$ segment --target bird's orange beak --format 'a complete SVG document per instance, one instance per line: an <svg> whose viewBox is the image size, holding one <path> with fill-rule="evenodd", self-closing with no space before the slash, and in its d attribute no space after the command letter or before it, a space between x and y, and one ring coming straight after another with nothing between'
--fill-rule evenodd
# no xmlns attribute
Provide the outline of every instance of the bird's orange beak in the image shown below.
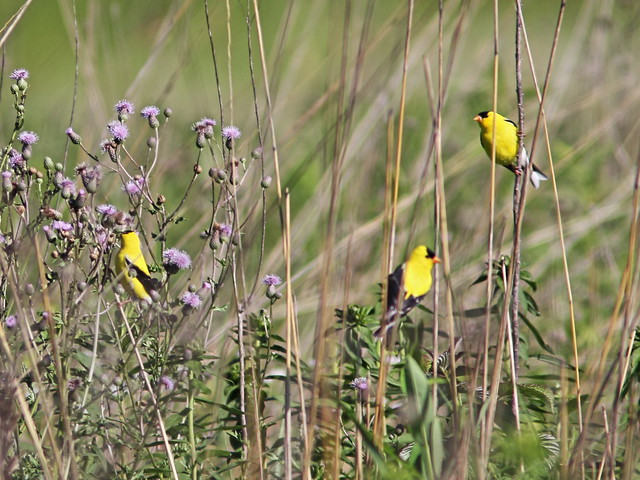
<svg viewBox="0 0 640 480"><path fill-rule="evenodd" d="M441 263L441 259L439 257L435 256L432 258L432 262L438 264L436 263Z"/></svg>
<svg viewBox="0 0 640 480"><path fill-rule="evenodd" d="M481 123L482 121L482 117L480 115L476 115L473 120L479 122L477 123Z"/></svg>

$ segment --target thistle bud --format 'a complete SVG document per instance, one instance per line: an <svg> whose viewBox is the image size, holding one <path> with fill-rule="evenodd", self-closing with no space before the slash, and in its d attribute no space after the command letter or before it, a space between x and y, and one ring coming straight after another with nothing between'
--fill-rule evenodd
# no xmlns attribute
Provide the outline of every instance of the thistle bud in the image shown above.
<svg viewBox="0 0 640 480"><path fill-rule="evenodd" d="M32 156L32 149L30 145L24 145L22 149L22 156L24 159L25 160L29 160Z"/></svg>
<svg viewBox="0 0 640 480"><path fill-rule="evenodd" d="M65 132L68 137L72 143L77 145L81 143L82 141L82 137L81 139L80 135L73 131L74 130L70 127L68 128L67 128Z"/></svg>
<svg viewBox="0 0 640 480"><path fill-rule="evenodd" d="M62 198L66 199L70 199L72 195L72 187L67 184L65 184L62 188L60 194Z"/></svg>
<svg viewBox="0 0 640 480"><path fill-rule="evenodd" d="M85 206L87 198L87 194L85 190L84 189L80 189L77 194L73 201L71 203L72 208L76 210L80 210L83 206ZM63 187L63 193L65 189Z"/></svg>
<svg viewBox="0 0 640 480"><path fill-rule="evenodd" d="M206 138L204 134L203 133L199 133L196 138L196 144L197 148L202 149L203 149L206 144Z"/></svg>
<svg viewBox="0 0 640 480"><path fill-rule="evenodd" d="M2 174L2 188L3 192L8 193L12 191L13 189L13 184L11 180L12 175L10 171L3 171Z"/></svg>
<svg viewBox="0 0 640 480"><path fill-rule="evenodd" d="M258 147L251 152L251 157L256 160L261 158L263 153L263 151L262 147Z"/></svg>
<svg viewBox="0 0 640 480"><path fill-rule="evenodd" d="M218 169L216 173L216 178L219 183L222 183L226 181L228 177L227 173L226 171L222 169Z"/></svg>
<svg viewBox="0 0 640 480"><path fill-rule="evenodd" d="M53 183L56 188L61 189L63 185L65 179L63 174L59 171L56 171L53 176Z"/></svg>
<svg viewBox="0 0 640 480"><path fill-rule="evenodd" d="M43 230L45 233L46 238L49 243L54 243L56 242L58 237L57 236L56 231L48 226L44 225ZM53 253L58 253L54 251L52 254L53 256Z"/></svg>

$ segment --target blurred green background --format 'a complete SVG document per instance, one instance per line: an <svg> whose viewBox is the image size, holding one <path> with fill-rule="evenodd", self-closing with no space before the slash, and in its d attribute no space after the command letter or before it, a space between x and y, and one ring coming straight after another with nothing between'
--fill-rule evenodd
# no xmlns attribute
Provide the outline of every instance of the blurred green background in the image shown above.
<svg viewBox="0 0 640 480"><path fill-rule="evenodd" d="M338 124L344 153L339 194L335 263L329 300L336 307L342 306L346 259L349 250L349 302L373 303L382 272L382 222L388 115L397 127L407 4L401 1L355 2L310 0L259 2L283 185L291 190L294 285L303 332L312 330L318 304L318 280L330 198L331 175ZM66 163L68 175L77 163L88 160L76 146L68 146L64 130L71 125L96 154L117 100L128 98L138 109L149 104L172 108L175 114L161 132L160 165L151 189L175 202L187 184L197 156L191 124L206 115L221 120L214 67L203 1L66 1L33 1L3 44L0 132L7 139L14 123L8 76L17 67L31 71L25 128L41 135L32 161L39 162L46 155ZM604 1L586 0L567 4L545 105L582 349L586 357L599 347L627 257L633 185L639 150L640 73L638 24L640 4L633 0ZM443 151L455 302L460 309L484 305L484 286L469 287L485 266L489 217L489 163L480 146L474 114L491 108L493 73L493 5L492 1L444 2L444 63L451 66L443 115ZM406 243L433 243L433 163L427 152L432 126L425 64L436 89L438 76L438 3L420 0L415 6L409 63L396 263L400 262ZM226 124L236 124L244 133L237 150L246 156L259 145L248 49L251 44L259 113L265 142L265 173L274 176L272 146L267 134L267 110L255 27L248 40L247 13L252 23L251 3L210 1L208 7ZM538 282L539 327L556 350L568 353L568 305L551 180L529 195L524 229L523 260ZM538 81L542 87L559 10L559 1L524 1L525 25ZM514 57L514 3L499 2L499 111L516 120ZM170 243L195 255L203 246L197 235L207 223L208 206L198 194L208 192L208 178L203 174L184 214L188 220L169 233ZM503 169L497 170L496 254L510 253L512 174ZM262 272L284 275L276 192L268 189L267 254ZM526 144L530 151L537 105L532 74L527 56L523 63L526 110ZM130 150L146 155L147 122L138 117L131 120ZM260 221L253 216L245 227L243 246L249 260L257 257ZM240 200L246 213L259 196L259 167L255 164ZM111 176L102 187L103 201L125 207L117 178ZM550 176L551 171L541 130L535 149L535 163ZM24 2L2 1L0 17L5 24ZM341 90L354 107L348 124L339 99ZM77 67L77 92L73 89Z"/></svg>

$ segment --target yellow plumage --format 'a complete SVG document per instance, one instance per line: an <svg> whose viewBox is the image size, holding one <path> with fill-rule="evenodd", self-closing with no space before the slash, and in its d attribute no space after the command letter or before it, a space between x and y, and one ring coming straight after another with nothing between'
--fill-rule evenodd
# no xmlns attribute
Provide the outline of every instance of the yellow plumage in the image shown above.
<svg viewBox="0 0 640 480"><path fill-rule="evenodd" d="M382 338L389 329L394 325L398 318L406 316L414 307L418 305L431 288L432 284L432 276L431 272L434 264L441 262L433 251L422 244L413 250L406 262L397 267L388 279L387 310L381 325L373 335L378 338ZM398 306L401 299L403 304L399 310Z"/></svg>
<svg viewBox="0 0 640 480"><path fill-rule="evenodd" d="M120 279L121 283L128 293L133 297L152 303L152 299L149 292L152 290L158 290L159 286L159 281L151 277L145 260L142 252L139 238L136 232L127 232L122 234L121 239L121 248L116 256L115 265L116 273ZM135 272L135 277L130 274L131 270Z"/></svg>
<svg viewBox="0 0 640 480"><path fill-rule="evenodd" d="M523 150L522 157L519 165L517 162L518 140L518 129L515 123L499 114L491 111L480 112L474 119L479 124L481 131L480 138L483 148L491 160L492 154L494 127L495 124L495 157L496 163L505 167L512 171L517 175L522 174L522 168L525 168L529 163L529 158L525 148ZM541 181L547 180L546 175L540 171L538 167L534 164L532 168L530 180L534 187L538 188Z"/></svg>

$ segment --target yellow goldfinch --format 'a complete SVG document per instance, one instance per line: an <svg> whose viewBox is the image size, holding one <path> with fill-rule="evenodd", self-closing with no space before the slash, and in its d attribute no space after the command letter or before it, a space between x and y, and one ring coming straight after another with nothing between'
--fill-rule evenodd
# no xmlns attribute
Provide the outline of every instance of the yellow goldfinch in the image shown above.
<svg viewBox="0 0 640 480"><path fill-rule="evenodd" d="M394 325L398 319L407 315L414 307L418 305L431 288L432 282L432 277L431 273L433 266L441 261L432 250L423 245L414 248L406 262L398 266L388 277L387 306L385 317L380 326L373 335L377 338L382 338ZM402 307L398 309L399 299L403 300Z"/></svg>
<svg viewBox="0 0 640 480"><path fill-rule="evenodd" d="M516 163L518 144L517 125L512 121L499 114L489 111L484 111L477 114L473 120L477 121L481 129L480 141L489 158L491 158L492 150L494 123L496 139L495 156L496 163L509 169L517 175L521 175L523 170L529 163L529 158L525 148L521 154L520 165ZM547 180L547 176L533 163L530 180L534 187L538 188L541 181Z"/></svg>
<svg viewBox="0 0 640 480"><path fill-rule="evenodd" d="M131 296L145 301L152 304L152 299L150 295L150 290L158 290L160 287L160 281L151 277L141 249L139 237L136 232L124 232L121 237L122 244L115 261L116 272L123 286ZM130 272L136 272L133 277Z"/></svg>

